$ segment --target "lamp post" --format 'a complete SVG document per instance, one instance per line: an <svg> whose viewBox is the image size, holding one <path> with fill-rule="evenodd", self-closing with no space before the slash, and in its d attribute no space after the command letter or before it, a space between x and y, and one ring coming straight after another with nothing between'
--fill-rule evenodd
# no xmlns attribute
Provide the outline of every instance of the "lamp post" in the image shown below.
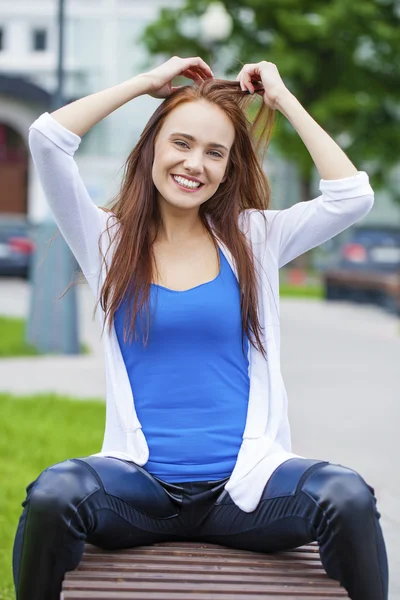
<svg viewBox="0 0 400 600"><path fill-rule="evenodd" d="M218 49L218 45L229 37L232 31L233 25L233 21L231 16L227 11L224 4L220 2L210 3L205 12L200 18L200 32L202 40L210 50L212 55L211 60L211 67L214 72L218 69L219 65L216 55L216 50Z"/></svg>
<svg viewBox="0 0 400 600"><path fill-rule="evenodd" d="M52 243L48 252L43 259L48 244L56 229L54 220L48 210L47 218L35 226L34 237L36 249L30 274L31 296L26 334L27 341L43 353L72 354L79 354L79 345L76 290L73 285L66 295L60 301L58 298L70 284L76 265L76 261L62 236L58 234ZM60 108L64 103L63 86L64 64L64 0L58 0L58 26L59 36L57 70L57 86L53 97L52 110Z"/></svg>

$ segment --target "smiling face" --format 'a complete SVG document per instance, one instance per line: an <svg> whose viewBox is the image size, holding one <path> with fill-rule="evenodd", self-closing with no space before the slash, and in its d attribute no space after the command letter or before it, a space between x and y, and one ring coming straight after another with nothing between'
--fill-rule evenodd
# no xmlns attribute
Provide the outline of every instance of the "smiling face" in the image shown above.
<svg viewBox="0 0 400 600"><path fill-rule="evenodd" d="M158 201L166 207L186 210L195 209L212 197L222 182L228 165L230 149L234 141L235 131L230 119L221 108L205 101L195 101L182 104L173 110L166 118L156 138L152 171L153 182L158 191Z"/></svg>

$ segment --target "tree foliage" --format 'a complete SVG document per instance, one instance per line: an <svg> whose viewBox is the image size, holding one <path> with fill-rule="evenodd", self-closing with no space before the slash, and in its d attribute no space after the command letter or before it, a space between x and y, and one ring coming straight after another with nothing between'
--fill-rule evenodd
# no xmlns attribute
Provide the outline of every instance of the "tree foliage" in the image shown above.
<svg viewBox="0 0 400 600"><path fill-rule="evenodd" d="M216 57L223 57L227 76L235 77L244 63L267 60L276 64L286 85L318 123L336 140L359 170L367 170L374 188L385 186L398 201L400 194L393 173L399 162L400 136L400 2L396 0L331 0L324 2L313 0L222 0L233 21L233 31L228 41L214 48L214 57L201 39L198 18L206 9L211 0L187 0L179 9L162 8L157 19L146 28L142 39L150 53L165 56L179 55L184 56L199 55L213 64ZM309 182L313 171L313 162L302 141L288 121L280 114L273 145L285 159L295 162L304 183Z"/></svg>

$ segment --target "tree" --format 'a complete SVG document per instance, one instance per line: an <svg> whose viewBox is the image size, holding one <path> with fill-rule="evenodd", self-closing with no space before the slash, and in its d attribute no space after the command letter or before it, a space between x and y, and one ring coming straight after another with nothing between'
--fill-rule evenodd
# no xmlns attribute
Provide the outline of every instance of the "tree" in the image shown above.
<svg viewBox="0 0 400 600"><path fill-rule="evenodd" d="M367 170L375 190L384 187L390 191L393 198L400 202L400 185L396 185L394 169L399 163L400 133L400 37L398 33L400 23L400 3L396 0L331 0L323 3L314 0L221 0L234 20L233 32L223 49L227 64L226 73L235 77L244 63L267 60L276 64L286 85L315 119L336 140L359 170ZM142 40L151 54L174 55L200 55L210 61L210 50L202 44L199 35L185 33L185 23L195 24L212 0L188 0L178 9L162 9L157 20L146 28ZM288 121L278 114L277 127L273 139L274 148L286 159L296 163L301 180L301 200L311 199L311 185L314 168L312 160L302 141Z"/></svg>

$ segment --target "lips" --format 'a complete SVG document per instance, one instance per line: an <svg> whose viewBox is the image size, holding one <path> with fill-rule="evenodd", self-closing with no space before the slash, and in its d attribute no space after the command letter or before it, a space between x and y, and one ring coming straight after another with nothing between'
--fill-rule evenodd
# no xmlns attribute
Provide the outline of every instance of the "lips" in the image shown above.
<svg viewBox="0 0 400 600"><path fill-rule="evenodd" d="M204 184L200 182L199 181L200 184L198 187L194 188L185 187L175 180L173 175L171 175L171 178L174 184L180 189L186 192L193 193L197 192L198 191L202 188ZM192 178L190 181L194 181L198 182L198 180L196 180ZM182 177L184 176L174 175L176 176ZM189 180L190 179L186 177L185 178Z"/></svg>
<svg viewBox="0 0 400 600"><path fill-rule="evenodd" d="M172 173L172 177L181 177L190 181L191 181L202 184L204 183L197 179L196 178L185 175L178 174L174 173L173 175Z"/></svg>

